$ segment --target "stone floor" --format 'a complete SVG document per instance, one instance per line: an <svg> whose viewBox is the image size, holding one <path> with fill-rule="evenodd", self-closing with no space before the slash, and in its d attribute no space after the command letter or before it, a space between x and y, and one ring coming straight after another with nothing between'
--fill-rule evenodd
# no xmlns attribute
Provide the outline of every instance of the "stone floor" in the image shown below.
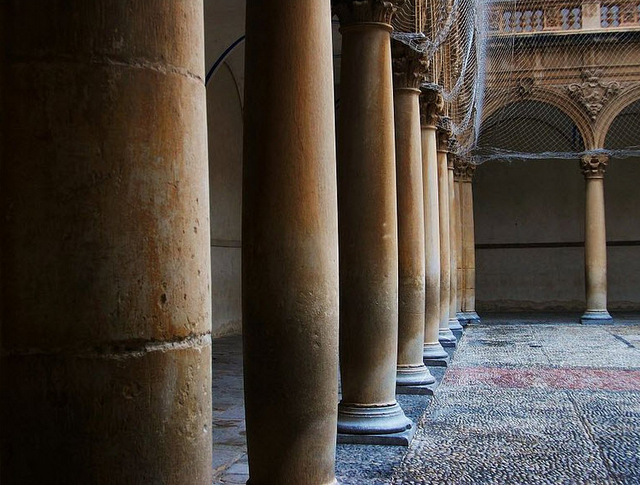
<svg viewBox="0 0 640 485"><path fill-rule="evenodd" d="M446 372L441 368L431 369L441 383L434 397L398 395L398 400L408 416L418 423L418 430L410 447L342 445L337 446L337 476L342 485L371 484L640 484L640 315L624 315L612 326L584 326L572 323L575 319L556 315L523 316L496 315L484 317L483 324L468 328ZM215 484L238 484L247 482L248 474L242 404L240 338L232 337L214 341L214 454Z"/></svg>

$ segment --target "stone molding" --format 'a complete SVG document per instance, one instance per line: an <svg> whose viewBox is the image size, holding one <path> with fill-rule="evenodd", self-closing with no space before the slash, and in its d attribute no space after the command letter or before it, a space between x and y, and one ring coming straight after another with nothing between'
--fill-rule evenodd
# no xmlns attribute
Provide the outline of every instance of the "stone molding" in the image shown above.
<svg viewBox="0 0 640 485"><path fill-rule="evenodd" d="M452 135L450 118L446 116L440 116L437 122L437 150L444 152L449 152L451 147L450 142L451 135Z"/></svg>
<svg viewBox="0 0 640 485"><path fill-rule="evenodd" d="M580 161L580 166L584 176L588 179L597 178L604 178L604 174L606 170L609 158L607 154L583 155Z"/></svg>
<svg viewBox="0 0 640 485"><path fill-rule="evenodd" d="M437 90L433 88L429 88L421 87L420 104L420 117L422 126L436 126L440 117L442 116L444 108L444 100L442 94Z"/></svg>
<svg viewBox="0 0 640 485"><path fill-rule="evenodd" d="M333 13L337 15L342 26L344 26L361 23L381 23L391 25L391 20L398 6L405 2L403 0L333 0L332 5Z"/></svg>
<svg viewBox="0 0 640 485"><path fill-rule="evenodd" d="M468 160L461 157L453 155L454 171L454 180L461 182L472 182L473 177L477 166Z"/></svg>
<svg viewBox="0 0 640 485"><path fill-rule="evenodd" d="M421 85L425 82L429 63L427 56L422 53L418 52L405 43L392 39L391 44L392 52L393 84L395 89L408 88L419 89Z"/></svg>
<svg viewBox="0 0 640 485"><path fill-rule="evenodd" d="M606 83L600 80L602 69L584 69L581 75L582 83L572 83L566 88L571 96L580 104L584 107L592 121L595 120L605 104L620 91L620 85L617 81L613 81Z"/></svg>

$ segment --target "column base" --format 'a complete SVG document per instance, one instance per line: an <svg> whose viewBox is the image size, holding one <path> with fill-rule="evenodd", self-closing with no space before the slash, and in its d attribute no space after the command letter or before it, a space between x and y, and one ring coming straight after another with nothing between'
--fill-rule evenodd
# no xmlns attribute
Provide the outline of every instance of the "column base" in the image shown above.
<svg viewBox="0 0 640 485"><path fill-rule="evenodd" d="M398 403L396 402L390 405L372 406L362 406L340 403L338 407L338 419L337 428L339 434L352 435L382 435L403 433L412 427L412 421L405 416L404 412ZM382 444L380 443L370 443L373 444Z"/></svg>
<svg viewBox="0 0 640 485"><path fill-rule="evenodd" d="M613 319L607 310L588 310L580 317L581 324L590 325L604 325L613 323Z"/></svg>
<svg viewBox="0 0 640 485"><path fill-rule="evenodd" d="M357 444L372 445L395 446L401 446L408 447L412 440L416 430L416 426L412 423L409 428L401 432L386 434L349 434L337 433L337 444Z"/></svg>
<svg viewBox="0 0 640 485"><path fill-rule="evenodd" d="M467 327L465 326L469 323L468 322L463 312L457 312L456 314L456 318L459 322L462 327Z"/></svg>
<svg viewBox="0 0 640 485"><path fill-rule="evenodd" d="M397 366L396 383L396 387L414 386L418 386L434 384L436 381L435 377L434 377L423 363L416 365Z"/></svg>
<svg viewBox="0 0 640 485"><path fill-rule="evenodd" d="M467 324L480 324L481 320L478 314L474 311L470 312L462 312L463 319L466 320Z"/></svg>
<svg viewBox="0 0 640 485"><path fill-rule="evenodd" d="M445 329L440 328L439 333L439 342L442 347L451 347L455 348L456 346L457 338L449 328Z"/></svg>
<svg viewBox="0 0 640 485"><path fill-rule="evenodd" d="M435 381L434 383L419 385L396 385L396 394L411 395L433 395L438 385Z"/></svg>
<svg viewBox="0 0 640 485"><path fill-rule="evenodd" d="M459 321L456 317L452 317L449 319L448 326L449 324L449 329L453 331L461 331L464 329L463 328Z"/></svg>
<svg viewBox="0 0 640 485"><path fill-rule="evenodd" d="M423 361L425 365L429 366L446 367L449 365L450 359L449 355L439 342L431 344L424 344L423 349Z"/></svg>

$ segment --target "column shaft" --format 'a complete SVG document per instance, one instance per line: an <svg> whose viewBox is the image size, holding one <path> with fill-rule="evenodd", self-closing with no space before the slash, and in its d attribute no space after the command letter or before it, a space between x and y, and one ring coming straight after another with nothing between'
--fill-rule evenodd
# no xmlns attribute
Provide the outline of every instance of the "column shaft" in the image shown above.
<svg viewBox="0 0 640 485"><path fill-rule="evenodd" d="M468 321L478 321L479 319L475 307L475 248L474 225L473 190L472 180L470 176L468 180L464 180L461 184L462 216L463 220L462 224L463 238L463 267L465 292L462 307L464 318Z"/></svg>
<svg viewBox="0 0 640 485"><path fill-rule="evenodd" d="M607 310L607 276L606 233L604 198L604 174L608 160L604 155L595 156L587 155L580 161L586 181L585 239L585 272L586 294L586 310L581 319L582 323L610 323L612 319Z"/></svg>
<svg viewBox="0 0 640 485"><path fill-rule="evenodd" d="M449 177L447 165L447 152L445 146L439 146L437 154L438 166L439 221L440 229L440 265L441 269L440 286L440 315L439 338L442 345L455 345L456 339L449 326L450 310L451 282L450 232L449 213Z"/></svg>
<svg viewBox="0 0 640 485"><path fill-rule="evenodd" d="M390 40L392 3L371 0L364 2L344 2L337 6L342 25L341 96L338 132L338 176L340 275L340 367L342 383L342 400L339 406L338 430L344 433L371 434L400 432L412 426L395 400L398 329L398 258L394 126Z"/></svg>
<svg viewBox="0 0 640 485"><path fill-rule="evenodd" d="M334 465L336 430L338 323L337 211L330 3L305 0L293 5L271 0L247 3L245 74L245 122L243 188L243 323L245 401L250 485L299 483L312 484L335 484Z"/></svg>
<svg viewBox="0 0 640 485"><path fill-rule="evenodd" d="M465 292L464 273L462 265L463 261L462 230L462 196L461 181L454 176L454 182L456 206L455 224L456 230L456 263L457 279L456 277L457 287L456 310L458 319L467 322L462 315L462 302L464 298Z"/></svg>
<svg viewBox="0 0 640 485"><path fill-rule="evenodd" d="M458 291L457 280L458 275L457 262L458 262L457 251L458 232L457 227L457 211L458 213L457 200L455 194L454 171L454 166L453 159L455 155L448 153L447 157L448 173L447 177L448 183L449 207L449 229L450 275L450 291L449 314L449 326L451 330L462 331L463 328L457 318Z"/></svg>
<svg viewBox="0 0 640 485"><path fill-rule="evenodd" d="M435 379L423 363L423 352L425 313L425 259L422 160L419 101L420 91L418 87L426 69L426 61L422 62L420 55L407 46L399 42L393 42L394 83L394 109L397 177L399 300L397 386L418 386L435 383Z"/></svg>
<svg viewBox="0 0 640 485"><path fill-rule="evenodd" d="M33 2L5 1L0 8L0 17L4 17L3 95L0 110L3 116L0 179L0 209L3 227L0 238L2 363L1 391L2 483L171 483L210 484L212 480L209 207L204 74L203 1L94 2L52 2L45 11Z"/></svg>

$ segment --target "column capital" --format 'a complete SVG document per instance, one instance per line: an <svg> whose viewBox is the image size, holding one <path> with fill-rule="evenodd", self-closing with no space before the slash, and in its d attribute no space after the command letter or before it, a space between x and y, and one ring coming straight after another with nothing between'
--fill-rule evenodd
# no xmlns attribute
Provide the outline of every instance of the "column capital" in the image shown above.
<svg viewBox="0 0 640 485"><path fill-rule="evenodd" d="M465 182L469 183L471 182L476 169L476 165L467 159L459 156L453 155L454 171L454 180L461 182Z"/></svg>
<svg viewBox="0 0 640 485"><path fill-rule="evenodd" d="M422 53L415 50L405 43L392 39L391 43L393 76L393 83L394 89L410 88L418 90L426 79L426 75L429 64L428 57Z"/></svg>
<svg viewBox="0 0 640 485"><path fill-rule="evenodd" d="M595 178L604 178L604 174L606 170L609 159L608 155L604 154L589 154L581 156L580 166L584 176L588 179Z"/></svg>
<svg viewBox="0 0 640 485"><path fill-rule="evenodd" d="M452 136L451 122L450 118L446 116L440 116L437 121L437 141L438 143L437 150L443 152L449 152L450 150L451 134Z"/></svg>
<svg viewBox="0 0 640 485"><path fill-rule="evenodd" d="M404 2L404 0L332 0L332 7L333 13L337 15L340 21L341 26L345 26L362 23L379 23L388 24L391 28L391 20L398 6Z"/></svg>
<svg viewBox="0 0 640 485"><path fill-rule="evenodd" d="M444 99L441 93L436 89L432 87L421 87L420 104L420 110L421 126L436 126L440 117L443 113L444 107Z"/></svg>

